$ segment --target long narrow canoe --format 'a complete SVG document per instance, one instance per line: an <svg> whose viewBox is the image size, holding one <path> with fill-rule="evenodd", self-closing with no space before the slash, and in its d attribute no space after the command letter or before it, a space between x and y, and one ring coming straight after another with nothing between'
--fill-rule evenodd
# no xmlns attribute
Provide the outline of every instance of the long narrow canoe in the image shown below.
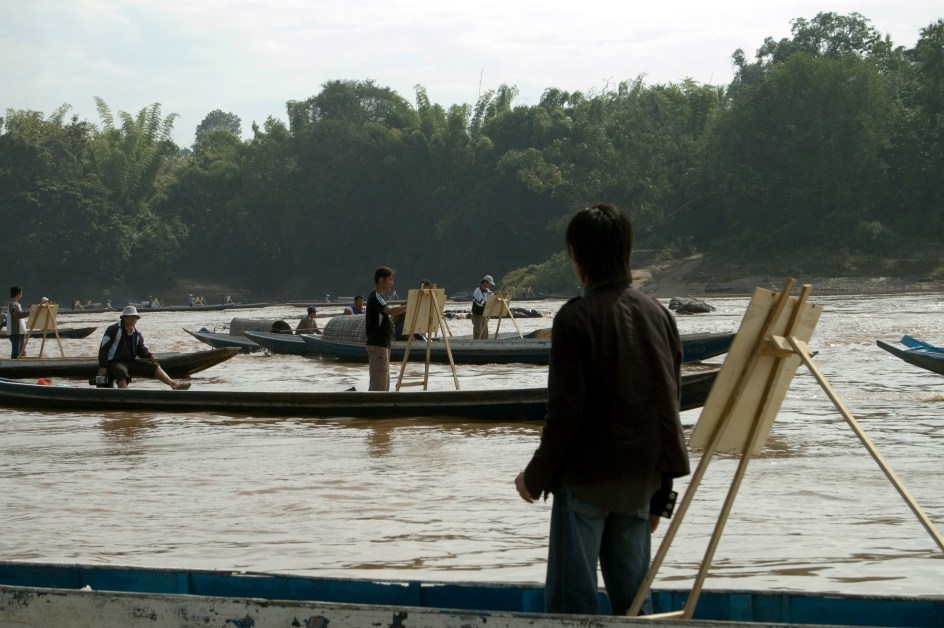
<svg viewBox="0 0 944 628"><path fill-rule="evenodd" d="M44 337L54 339L57 332L60 338L79 339L87 337L93 333L98 327L92 327L70 328L69 327L57 328L56 332L49 329L43 330L34 330L29 334L31 338L37 338L41 339ZM8 338L7 332L1 332L0 338Z"/></svg>
<svg viewBox="0 0 944 628"><path fill-rule="evenodd" d="M74 411L151 411L181 413L199 412L229 415L379 418L416 417L449 417L488 421L539 421L544 419L547 400L547 388L525 388L501 390L380 392L284 392L209 390L174 391L167 389L128 388L124 390L89 387L43 386L29 383L0 379L0 405L45 409L66 409ZM703 406L714 382L718 370L683 375L682 409L690 409Z"/></svg>
<svg viewBox="0 0 944 628"><path fill-rule="evenodd" d="M259 331L250 331L248 330L244 332L246 338L253 341L263 348L268 350L273 353L296 355L307 355L314 352L303 340L304 335L297 335L290 333L278 333Z"/></svg>
<svg viewBox="0 0 944 628"><path fill-rule="evenodd" d="M692 620L669 617L648 620L609 616L544 615L544 591L541 585L521 583L394 581L336 578L232 571L9 562L0 562L0 624L14 626L68 626L80 628L131 628L165 626L188 628L231 628L235 626L329 626L333 628L361 628L365 626L492 626L508 628L552 628L652 626L663 628L719 628L723 626L776 626L826 624L833 626L884 626L939 627L944 621L944 597L865 596L830 593L819 594L792 591L702 590ZM681 611L690 594L687 590L657 589L652 591L653 613ZM598 596L601 612L609 612L609 602L601 591Z"/></svg>
<svg viewBox="0 0 944 628"><path fill-rule="evenodd" d="M904 361L910 364L930 371L939 374L944 375L944 352L933 351L922 348L902 349L884 342L880 340L876 340L876 344L881 348Z"/></svg>
<svg viewBox="0 0 944 628"><path fill-rule="evenodd" d="M48 377L87 378L95 376L99 367L97 357L79 357L0 359L0 378L29 378ZM158 353L156 356L162 368L171 378L186 377L230 359L239 353L239 348L222 348L189 353Z"/></svg>
<svg viewBox="0 0 944 628"><path fill-rule="evenodd" d="M241 335L218 333L202 331L195 331L184 329L188 334L210 346L216 348L237 348L242 352L247 353L265 350L264 347L253 340Z"/></svg>
<svg viewBox="0 0 944 628"><path fill-rule="evenodd" d="M944 353L944 348L933 345L925 341L920 340L908 335L904 335L900 341L901 343L910 349L918 349L934 353Z"/></svg>
<svg viewBox="0 0 944 628"><path fill-rule="evenodd" d="M543 338L518 338L475 340L468 338L450 338L449 343L455 364L516 363L549 364L551 340ZM280 334L269 334L261 332L246 332L247 336L264 346L281 353L291 353L298 342L303 342L307 349L305 353L347 361L367 362L366 346L363 342L313 335L282 338ZM682 335L683 362L697 362L725 353L733 341L734 333L699 333ZM429 361L437 363L448 363L448 356L444 342L439 338L432 342ZM425 362L426 342L414 341L410 349L410 361ZM391 348L391 362L402 362L407 343L403 341L393 341Z"/></svg>

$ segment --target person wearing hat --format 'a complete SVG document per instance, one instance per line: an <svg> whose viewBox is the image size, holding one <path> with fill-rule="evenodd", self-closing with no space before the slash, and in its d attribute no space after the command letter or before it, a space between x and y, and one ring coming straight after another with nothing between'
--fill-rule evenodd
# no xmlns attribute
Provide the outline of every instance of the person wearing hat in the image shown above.
<svg viewBox="0 0 944 628"><path fill-rule="evenodd" d="M472 301L473 299L472 309L473 339L488 339L488 328L487 319L484 315L485 306L489 295L493 294L491 288L494 287L494 281L492 275L485 275L480 282L480 285L473 292Z"/></svg>
<svg viewBox="0 0 944 628"><path fill-rule="evenodd" d="M317 311L315 306L309 306L307 309L307 314L300 319L295 329L296 334L320 334L322 333L316 321L316 315Z"/></svg>
<svg viewBox="0 0 944 628"><path fill-rule="evenodd" d="M112 324L106 329L100 345L98 357L99 366L98 375L108 377L109 383L115 382L118 388L127 388L132 379L130 375L155 378L176 390L185 390L190 388L190 382L175 382L160 366L155 357L145 345L142 334L135 328L140 316L135 306L127 306L122 311L119 322Z"/></svg>

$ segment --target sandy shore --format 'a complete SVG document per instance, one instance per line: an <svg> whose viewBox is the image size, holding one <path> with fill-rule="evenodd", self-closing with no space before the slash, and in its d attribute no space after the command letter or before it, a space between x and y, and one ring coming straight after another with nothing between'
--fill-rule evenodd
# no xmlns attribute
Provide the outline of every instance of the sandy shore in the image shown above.
<svg viewBox="0 0 944 628"><path fill-rule="evenodd" d="M780 276L749 274L733 278L713 279L701 268L702 258L694 257L641 268L633 272L634 284L648 294L661 298L692 296L702 298L706 296L751 295L756 287L779 291L791 275ZM810 284L815 294L879 294L921 292L944 292L944 281L922 277L839 277L805 276L794 276L798 285Z"/></svg>

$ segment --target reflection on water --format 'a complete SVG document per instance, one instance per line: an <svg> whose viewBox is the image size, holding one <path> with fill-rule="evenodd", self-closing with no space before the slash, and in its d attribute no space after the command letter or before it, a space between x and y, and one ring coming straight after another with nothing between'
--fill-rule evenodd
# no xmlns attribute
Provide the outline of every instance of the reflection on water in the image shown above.
<svg viewBox="0 0 944 628"><path fill-rule="evenodd" d="M213 414L108 413L104 415L7 410L0 424L0 555L5 559L258 570L359 577L543 582L550 502L528 505L518 499L512 482L537 445L540 425L415 419L372 420L244 417ZM751 461L705 586L883 593L939 594L943 555L851 431L814 378L800 366L762 455ZM944 457L944 378L901 362L875 346L874 339L896 340L905 332L944 345L944 302L936 295L815 298L826 310L811 341L816 363L931 520L944 528L944 491L939 480ZM245 354L193 377L195 388L242 390L367 390L367 366L311 358ZM658 578L662 586L690 587L738 462L736 457L715 456ZM146 313L139 325L153 351L205 349L180 328L222 327L234 316L226 312ZM545 385L546 367L523 365L457 366L462 390L486 390ZM681 332L734 331L747 304L747 298L709 299L717 312L678 318ZM455 388L448 365L430 366L430 389ZM239 312L239 317L298 319L293 307ZM80 314L68 320L69 326L106 325L113 316ZM70 355L94 354L99 336L72 342ZM548 326L548 319L519 319L523 333ZM471 333L470 321L456 320L449 325L457 336ZM524 305L553 313L561 303L537 302ZM693 426L699 411L688 411L682 421ZM406 377L422 377L422 367L410 366Z"/></svg>

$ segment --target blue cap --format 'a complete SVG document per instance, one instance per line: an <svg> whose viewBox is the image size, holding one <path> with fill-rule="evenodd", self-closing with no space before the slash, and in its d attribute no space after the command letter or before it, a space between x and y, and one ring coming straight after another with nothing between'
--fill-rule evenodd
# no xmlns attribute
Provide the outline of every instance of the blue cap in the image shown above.
<svg viewBox="0 0 944 628"><path fill-rule="evenodd" d="M309 314L314 313L317 311L315 306L309 306L307 309L307 310Z"/></svg>

